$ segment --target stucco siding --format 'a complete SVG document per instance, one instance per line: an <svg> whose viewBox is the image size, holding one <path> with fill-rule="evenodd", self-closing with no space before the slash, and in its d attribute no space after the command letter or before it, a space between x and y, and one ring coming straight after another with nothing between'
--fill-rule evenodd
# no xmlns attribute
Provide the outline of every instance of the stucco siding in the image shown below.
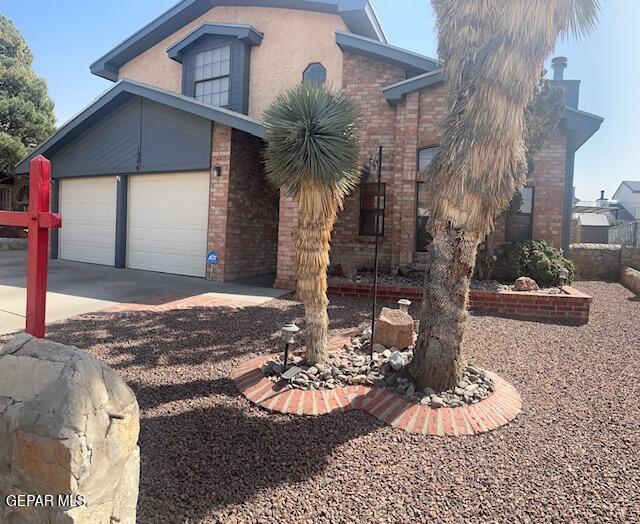
<svg viewBox="0 0 640 524"><path fill-rule="evenodd" d="M205 22L249 24L264 35L261 45L252 48L250 61L249 115L259 119L265 107L280 93L300 81L304 70L310 62L321 62L327 70L327 85L342 86L343 66L342 52L335 42L335 31L349 31L339 15L286 9L239 6L220 6L212 9L121 67L118 77L140 81L175 92L182 92L182 65L170 59L165 51L172 45Z"/></svg>

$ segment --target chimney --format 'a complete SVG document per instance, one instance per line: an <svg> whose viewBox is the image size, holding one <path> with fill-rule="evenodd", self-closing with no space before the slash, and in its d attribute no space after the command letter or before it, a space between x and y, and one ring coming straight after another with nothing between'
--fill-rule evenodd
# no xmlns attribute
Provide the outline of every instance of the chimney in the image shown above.
<svg viewBox="0 0 640 524"><path fill-rule="evenodd" d="M566 57L558 56L560 57L554 57L551 62L551 67L553 70L553 80L560 81L564 79L564 69L566 69L568 61Z"/></svg>
<svg viewBox="0 0 640 524"><path fill-rule="evenodd" d="M603 190L601 190L600 198L596 201L596 203L598 207L608 207L608 199L605 198L605 191Z"/></svg>

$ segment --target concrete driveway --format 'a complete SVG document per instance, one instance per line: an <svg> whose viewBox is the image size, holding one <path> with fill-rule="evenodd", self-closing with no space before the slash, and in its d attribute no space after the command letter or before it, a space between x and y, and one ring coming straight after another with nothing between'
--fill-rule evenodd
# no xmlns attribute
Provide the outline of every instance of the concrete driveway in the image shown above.
<svg viewBox="0 0 640 524"><path fill-rule="evenodd" d="M231 303L236 299L244 305L259 304L287 293L270 287L245 283L213 283L203 279L143 271L115 268L90 264L56 260L50 262L49 268L46 318L48 323L121 304L134 303L149 297L175 293L185 297L205 295L209 297L223 299ZM0 255L0 335L24 329L26 300L26 251L2 251Z"/></svg>

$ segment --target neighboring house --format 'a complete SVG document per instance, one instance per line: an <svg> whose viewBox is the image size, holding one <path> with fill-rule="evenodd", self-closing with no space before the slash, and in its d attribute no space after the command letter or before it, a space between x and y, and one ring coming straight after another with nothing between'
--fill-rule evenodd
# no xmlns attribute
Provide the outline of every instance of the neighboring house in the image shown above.
<svg viewBox="0 0 640 524"><path fill-rule="evenodd" d="M612 197L623 206L633 218L640 219L640 181L623 181Z"/></svg>
<svg viewBox="0 0 640 524"><path fill-rule="evenodd" d="M439 61L388 44L376 14L367 0L246 0L242 1L184 0L91 64L92 73L114 81L115 85L43 143L32 155L43 154L52 160L54 206L62 212L64 226L52 245L53 255L70 260L198 276L216 280L231 280L277 272L276 286L289 287L294 284L296 203L267 187L261 157L265 132L259 117L277 94L305 79L341 88L360 106L362 115L361 149L363 163L379 144L383 146L384 224L380 253L381 267L392 270L405 269L424 262L426 206L429 198L424 189L424 169L439 144L438 126L448 106ZM507 224L499 223L496 234L499 243L534 237L559 247L568 245L572 200L574 153L599 127L603 119L577 109L579 81L562 79L567 59L554 60L554 78L565 87L566 106L560 127L537 157L535 171L526 183L521 213ZM345 202L332 239L332 264L351 268L372 266L376 215L372 185L364 182ZM205 265L206 254L215 251L218 264ZM19 173L27 173L28 158L17 167Z"/></svg>

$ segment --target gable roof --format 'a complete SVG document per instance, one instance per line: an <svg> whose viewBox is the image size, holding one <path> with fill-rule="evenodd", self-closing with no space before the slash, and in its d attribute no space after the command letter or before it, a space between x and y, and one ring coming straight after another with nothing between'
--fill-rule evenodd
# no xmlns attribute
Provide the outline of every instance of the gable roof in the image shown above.
<svg viewBox="0 0 640 524"><path fill-rule="evenodd" d="M336 32L336 42L342 50L382 60L407 69L416 74L432 71L440 67L439 62L432 58L401 48L382 42L351 33L340 32Z"/></svg>
<svg viewBox="0 0 640 524"><path fill-rule="evenodd" d="M340 15L351 32L383 42L387 40L381 25L373 8L368 0L183 0L174 6L96 60L90 67L92 73L113 81L117 81L119 68L127 62L161 41L216 6L251 6L284 8L328 13Z"/></svg>
<svg viewBox="0 0 640 524"><path fill-rule="evenodd" d="M443 82L444 80L442 69L437 69L430 72L419 75L399 82L383 88L383 92L386 99L389 103L394 104L400 103L404 95L410 92Z"/></svg>
<svg viewBox="0 0 640 524"><path fill-rule="evenodd" d="M628 187L632 192L633 193L640 193L640 181L623 181L620 186L624 185Z"/></svg>
<svg viewBox="0 0 640 524"><path fill-rule="evenodd" d="M248 116L225 109L200 102L195 99L132 80L121 80L95 100L87 107L63 125L52 135L16 166L16 174L28 173L30 160L41 154L47 156L50 152L58 149L77 136L77 132L103 114L105 108L117 99L130 95L139 96L212 121L235 128L260 138L264 138L265 134L264 126L258 121Z"/></svg>
<svg viewBox="0 0 640 524"><path fill-rule="evenodd" d="M189 33L184 37L167 49L168 57L182 63L181 52L195 42L204 36L210 35L233 36L251 46L260 45L263 35L250 25L242 24L204 23Z"/></svg>
<svg viewBox="0 0 640 524"><path fill-rule="evenodd" d="M565 105L563 118L566 123L566 129L571 141L571 146L574 151L583 145L594 133L598 131L604 119L600 116ZM386 100L391 104L396 104L400 103L406 94L444 81L443 70L439 68L431 71L388 86L382 89Z"/></svg>

